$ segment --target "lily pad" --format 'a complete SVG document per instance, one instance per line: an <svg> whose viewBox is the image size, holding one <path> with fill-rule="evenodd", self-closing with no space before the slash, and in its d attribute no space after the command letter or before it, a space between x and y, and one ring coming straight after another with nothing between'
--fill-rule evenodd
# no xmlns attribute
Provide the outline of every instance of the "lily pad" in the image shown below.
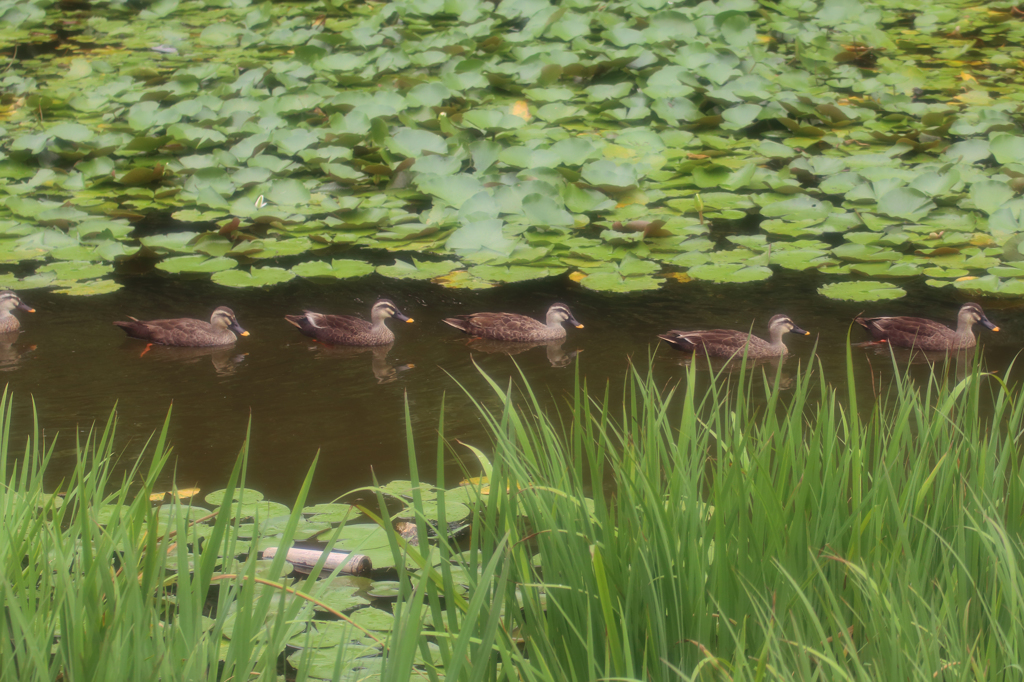
<svg viewBox="0 0 1024 682"><path fill-rule="evenodd" d="M236 269L217 272L212 276L212 281L220 285L239 288L262 287L283 283L293 279L296 275L291 271L275 267L253 267L250 272Z"/></svg>
<svg viewBox="0 0 1024 682"><path fill-rule="evenodd" d="M322 261L309 261L292 267L291 271L298 276L306 278L325 278L344 279L364 276L373 273L375 268L368 263L352 259L336 259L330 262Z"/></svg>
<svg viewBox="0 0 1024 682"><path fill-rule="evenodd" d="M583 287L597 291L623 293L656 289L660 287L662 282L648 275L636 276L623 275L617 272L603 272L599 271L584 277L580 282Z"/></svg>
<svg viewBox="0 0 1024 682"><path fill-rule="evenodd" d="M95 280L76 282L69 286L56 289L52 292L55 293L76 296L87 296L104 294L113 292L121 289L123 285L110 279L99 279Z"/></svg>
<svg viewBox="0 0 1024 682"><path fill-rule="evenodd" d="M971 296L1002 298L1024 298L1024 280L1014 278L1008 279L1001 279L993 274L975 278L963 278L954 282L953 286Z"/></svg>
<svg viewBox="0 0 1024 682"><path fill-rule="evenodd" d="M906 290L889 283L869 281L851 281L849 282L841 282L824 285L818 289L818 293L833 299L859 302L863 302L898 299L906 295Z"/></svg>
<svg viewBox="0 0 1024 682"><path fill-rule="evenodd" d="M36 272L43 273L53 273L58 280L70 281L91 279L100 277L113 271L113 267L109 265L82 261L67 261L50 263L39 267Z"/></svg>
<svg viewBox="0 0 1024 682"><path fill-rule="evenodd" d="M212 258L202 255L189 255L169 258L157 263L156 268L172 273L212 273L235 268L238 263L235 259L223 257Z"/></svg>
<svg viewBox="0 0 1024 682"><path fill-rule="evenodd" d="M461 262L448 260L440 261L421 261L414 258L411 263L397 259L393 265L385 266L380 266L376 269L377 273L387 277L399 279L428 280L447 274L456 269L462 267Z"/></svg>
<svg viewBox="0 0 1024 682"><path fill-rule="evenodd" d="M694 279L711 281L721 283L744 283L764 280L771 277L772 273L770 268L758 265L749 266L738 263L708 263L689 268L686 273Z"/></svg>

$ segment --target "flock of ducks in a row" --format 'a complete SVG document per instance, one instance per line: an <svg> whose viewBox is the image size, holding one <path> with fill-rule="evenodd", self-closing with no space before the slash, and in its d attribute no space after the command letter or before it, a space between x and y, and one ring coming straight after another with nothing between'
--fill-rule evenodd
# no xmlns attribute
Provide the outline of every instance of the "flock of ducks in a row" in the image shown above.
<svg viewBox="0 0 1024 682"><path fill-rule="evenodd" d="M928 351L961 350L975 346L974 324L979 323L993 331L999 331L977 303L966 303L960 308L956 330L936 321L914 317L856 317L855 322L865 328L876 342ZM741 331L720 329L686 331L672 330L658 336L670 346L684 352L727 358L744 354L753 358L769 358L787 354L788 350L782 339L785 333L809 335L786 315L775 315L769 322L769 341ZM414 321L400 312L392 300L380 299L372 306L370 321L346 315L330 315L307 311L300 315L288 315L284 318L307 336L328 345L374 347L392 344L395 336L385 323L390 318L409 323ZM119 321L113 322L131 337L166 346L203 347L227 346L248 333L238 323L232 309L221 306L214 311L209 322L188 318ZM516 343L549 342L565 338L564 322L582 328L565 304L555 303L548 308L545 323L521 314L485 312L446 318L444 322L476 338ZM17 332L21 322L10 312L16 309L34 312L14 291L0 292L0 333Z"/></svg>

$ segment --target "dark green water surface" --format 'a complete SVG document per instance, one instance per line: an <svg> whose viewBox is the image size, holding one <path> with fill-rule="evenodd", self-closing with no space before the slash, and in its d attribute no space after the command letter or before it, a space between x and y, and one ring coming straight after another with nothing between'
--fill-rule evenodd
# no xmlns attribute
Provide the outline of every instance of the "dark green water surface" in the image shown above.
<svg viewBox="0 0 1024 682"><path fill-rule="evenodd" d="M815 281L777 276L762 284L734 287L674 283L655 293L609 297L586 292L567 279L481 291L446 290L431 284L402 283L373 276L331 285L295 282L267 291L231 290L204 282L182 282L153 277L133 279L115 294L83 299L27 290L23 297L38 310L34 315L20 313L24 331L13 346L0 346L0 368L16 399L15 434L24 434L31 423L31 397L35 399L48 442L57 437L55 477L70 469L75 440L117 406L119 439L126 461L135 457L174 403L170 434L176 458L176 481L179 487L199 486L208 491L224 486L251 420L252 442L247 484L282 502L293 497L317 451L321 452L312 499L322 502L371 481L371 470L383 481L408 477L403 401L407 396L425 475L432 480L441 397L446 396L445 435L454 444L449 456L448 485L462 477L457 457L468 456L453 439L488 445L476 412L458 384L494 404L474 363L503 384L516 374L515 362L554 409L564 409L574 381L574 361L554 367L549 356L564 363L577 350L580 373L591 383L620 388L631 357L643 367L654 348L657 376L667 384L686 375L680 353L659 345L655 335L669 329L736 328L764 335L769 316L784 311L812 335L786 338L791 351L784 373L811 359L815 344L829 379L844 379L845 345L851 318L858 313L926 316L952 324L962 301L928 288L891 304L837 304L814 294ZM465 336L441 322L443 317L487 310L523 313L540 318L555 300L567 303L586 329L570 329L563 349L532 348L513 356L468 348ZM415 323L390 323L398 339L387 354L326 347L312 342L283 320L285 314L309 310L366 317L377 296L390 297ZM252 333L229 350L154 348L140 357L145 343L127 338L111 322L130 314L141 319L190 316L206 319L217 305L232 306L241 325ZM1024 329L1015 310L988 307L986 313L1002 330L997 334L978 328L988 369L1005 372L1021 346ZM870 365L877 375L891 374L888 357L855 347L859 392L871 397ZM854 342L868 338L859 327L849 331ZM924 376L927 365L911 369Z"/></svg>

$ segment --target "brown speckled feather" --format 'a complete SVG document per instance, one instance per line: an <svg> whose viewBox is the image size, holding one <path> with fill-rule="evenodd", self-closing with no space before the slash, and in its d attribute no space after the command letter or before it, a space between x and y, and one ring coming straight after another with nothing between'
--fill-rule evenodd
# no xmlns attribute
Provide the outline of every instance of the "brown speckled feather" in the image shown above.
<svg viewBox="0 0 1024 682"><path fill-rule="evenodd" d="M748 344L747 357L765 357L780 354L779 350L773 348L771 344L761 338L739 331L718 329L720 330L671 331L659 337L678 350L717 357L729 357L742 354L744 346Z"/></svg>
<svg viewBox="0 0 1024 682"><path fill-rule="evenodd" d="M144 321L129 317L129 321L117 321L113 324L123 329L128 336L163 345L185 347L208 347L234 344L238 335L249 335L238 324L232 311L225 307L219 307L214 312L210 322L189 318L163 319Z"/></svg>
<svg viewBox="0 0 1024 682"><path fill-rule="evenodd" d="M496 313L484 312L444 319L445 323L473 336L493 340L518 342L545 341L561 339L567 335L561 322L568 322L579 328L583 326L572 315L567 306L563 304L554 304L549 309L547 315L547 324L520 314L500 312Z"/></svg>
<svg viewBox="0 0 1024 682"><path fill-rule="evenodd" d="M303 315L286 315L285 320L297 327L303 334L327 344L355 346L381 346L393 343L395 338L393 333L383 321L389 317L409 322L413 321L399 312L393 303L383 299L375 304L371 310L372 322L357 317L342 315L328 315L305 310Z"/></svg>
<svg viewBox="0 0 1024 682"><path fill-rule="evenodd" d="M904 316L864 318L858 316L854 321L865 328L877 342L886 342L894 346L931 351L957 350L974 347L977 343L972 328L975 323L979 323L996 332L998 328L988 320L980 306L975 303L967 303L962 306L958 315L958 328L954 330L941 323L924 318Z"/></svg>
<svg viewBox="0 0 1024 682"><path fill-rule="evenodd" d="M296 327L305 335L328 344L341 345L370 346L386 345L394 342L394 334L386 326L382 326L378 333L374 333L374 325L368 321L351 316L327 315L304 310L304 315L288 315L284 318Z"/></svg>
<svg viewBox="0 0 1024 682"><path fill-rule="evenodd" d="M721 329L688 331L673 330L658 336L676 350L722 358L741 357L746 353L747 358L764 358L788 354L788 349L781 339L785 333L790 332L805 335L810 333L795 325L787 315L776 315L769 322L770 342L745 332Z"/></svg>

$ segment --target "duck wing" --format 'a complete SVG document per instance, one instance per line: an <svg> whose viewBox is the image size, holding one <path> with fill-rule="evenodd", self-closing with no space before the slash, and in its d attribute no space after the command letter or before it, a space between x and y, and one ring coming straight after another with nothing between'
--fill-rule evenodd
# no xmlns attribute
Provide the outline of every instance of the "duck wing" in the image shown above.
<svg viewBox="0 0 1024 682"><path fill-rule="evenodd" d="M127 322L115 322L114 324L124 329L129 336L167 345L181 345L197 335L210 334L212 330L208 322L189 318L163 319L143 321L132 318Z"/></svg>
<svg viewBox="0 0 1024 682"><path fill-rule="evenodd" d="M854 321L863 327L878 341L884 341L895 342L899 345L912 345L916 342L937 338L950 338L955 336L955 332L947 326L929 319L903 316L893 317L875 317L871 318L857 317Z"/></svg>
<svg viewBox="0 0 1024 682"><path fill-rule="evenodd" d="M713 330L704 330L686 331L672 330L658 337L678 350L693 352L722 357L729 357L740 351L749 344L750 348L771 347L766 341L747 333L734 330L717 329Z"/></svg>
<svg viewBox="0 0 1024 682"><path fill-rule="evenodd" d="M544 331L548 327L543 323L527 316L510 313L494 313L484 312L450 318L443 320L448 324L466 333L485 338L493 338L522 337Z"/></svg>
<svg viewBox="0 0 1024 682"><path fill-rule="evenodd" d="M340 315L328 315L305 310L303 315L288 315L284 318L307 336L326 341L334 339L349 339L370 332L372 328L372 323L357 317Z"/></svg>

